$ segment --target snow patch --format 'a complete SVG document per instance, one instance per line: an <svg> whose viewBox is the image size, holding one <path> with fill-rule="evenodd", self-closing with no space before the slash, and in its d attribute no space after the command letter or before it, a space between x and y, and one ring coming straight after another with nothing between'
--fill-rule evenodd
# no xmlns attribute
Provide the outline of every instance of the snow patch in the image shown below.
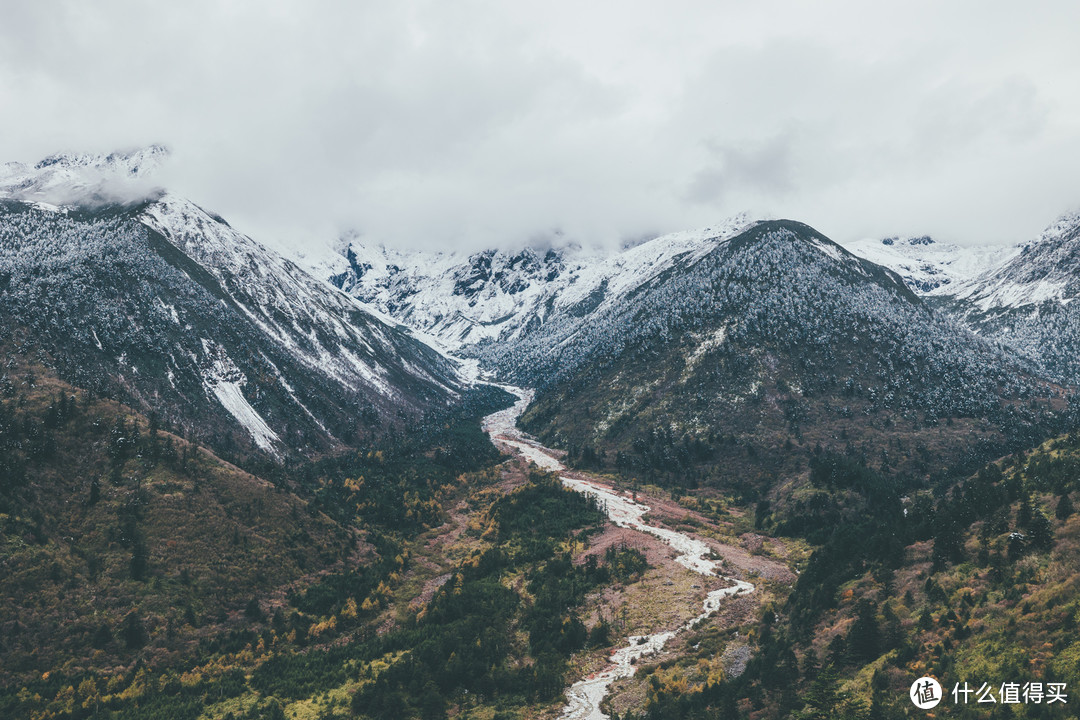
<svg viewBox="0 0 1080 720"><path fill-rule="evenodd" d="M700 343L686 359L686 365L681 378L681 382L685 383L689 378L705 354L711 350L722 345L727 336L728 330L727 326L721 326L706 337Z"/></svg>
<svg viewBox="0 0 1080 720"><path fill-rule="evenodd" d="M257 446L277 458L281 457L276 445L281 440L256 410L252 407L243 394L242 389L247 383L247 378L231 359L222 347L208 339L202 337L201 341L207 361L201 371L203 384L208 394L212 394L226 411L230 413L251 436Z"/></svg>
<svg viewBox="0 0 1080 720"><path fill-rule="evenodd" d="M222 405L249 433L258 446L276 457L280 457L275 445L280 439L259 414L250 404L243 395L241 382L234 382L219 380L215 382L208 382L208 387Z"/></svg>

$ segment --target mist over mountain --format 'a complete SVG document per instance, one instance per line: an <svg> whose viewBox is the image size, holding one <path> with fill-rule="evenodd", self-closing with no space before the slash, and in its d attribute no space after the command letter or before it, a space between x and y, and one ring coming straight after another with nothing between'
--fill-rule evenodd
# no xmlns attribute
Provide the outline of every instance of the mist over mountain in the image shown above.
<svg viewBox="0 0 1080 720"><path fill-rule="evenodd" d="M1001 249L959 247L920 237L895 237L841 246L805 223L740 216L711 226L608 248L549 243L474 252L407 252L347 238L336 255L314 252L293 261L232 227L226 219L153 182L164 148L119 153L54 155L34 166L6 165L0 183L0 535L4 540L0 648L13 660L0 671L0 713L55 719L80 716L243 717L447 717L454 712L558 712L565 700L632 718L665 718L745 705L763 718L797 717L821 704L817 687L842 673L854 687L873 671L874 712L844 699L850 717L900 717L883 688L908 681L918 657L945 658L928 613L948 619L939 583L989 593L971 617L1036 612L1055 628L1067 622L1057 605L1026 587L1066 588L1073 575L1038 584L1037 568L1070 566L1070 493L1074 488L1077 368L1080 218L1064 216L1031 244ZM1065 637L1049 629L995 642L1038 648L1050 679L1063 666L1044 650ZM986 644L961 611L948 637L960 659ZM511 384L512 397L477 377ZM1051 522L1046 497L1059 494Z"/></svg>
<svg viewBox="0 0 1080 720"><path fill-rule="evenodd" d="M245 453L253 448L277 458L323 452L419 419L428 411L444 409L456 400L463 385L454 364L404 330L386 324L364 306L190 202L161 190L119 204L106 188L129 177L139 178L164 152L155 147L142 152L101 156L55 156L8 176L0 203L0 302L7 340L36 348L72 383L113 395L225 451Z"/></svg>
<svg viewBox="0 0 1080 720"><path fill-rule="evenodd" d="M589 255L573 249L545 253L493 251L466 256L393 253L351 244L331 280L404 322L414 324L498 377L539 389L537 400L522 422L546 441L629 467L663 465L663 455L693 446L715 466L739 467L719 450L722 442L744 444L758 451L793 440L811 447L875 446L890 431L951 458L969 451L973 439L992 445L1040 436L1063 422L1065 388L1040 376L1038 362L984 338L927 304L895 272L853 255L806 225L789 221L754 221L741 216L720 227L662 237L622 251ZM989 260L979 259L944 264L942 288L962 281ZM943 428L946 419L962 420L963 431ZM883 464L912 468L910 456ZM901 248L926 248L928 242L902 243ZM697 462L686 457L674 467L689 467Z"/></svg>

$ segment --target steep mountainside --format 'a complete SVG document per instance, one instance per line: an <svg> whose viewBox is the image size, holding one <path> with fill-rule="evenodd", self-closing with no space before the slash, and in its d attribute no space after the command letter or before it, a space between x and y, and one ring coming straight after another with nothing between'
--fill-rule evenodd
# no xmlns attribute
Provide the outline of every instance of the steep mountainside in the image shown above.
<svg viewBox="0 0 1080 720"><path fill-rule="evenodd" d="M365 307L189 202L166 193L134 205L56 207L0 198L0 314L4 336L37 347L64 376L77 384L116 396L227 453L246 453L253 446L274 457L297 453L310 455L362 439L454 403L462 386L454 364L403 329L387 325Z"/></svg>
<svg viewBox="0 0 1080 720"><path fill-rule="evenodd" d="M318 576L353 557L358 536L294 494L228 464L202 448L162 431L154 421L117 403L63 382L28 355L4 343L1 350L8 374L0 399L0 618L0 689L17 679L39 679L61 668L75 673L93 669L167 665L192 654L202 644L228 642L229 632L243 629L284 603L284 589L297 582L313 583ZM7 711L4 717L28 717Z"/></svg>
<svg viewBox="0 0 1080 720"><path fill-rule="evenodd" d="M1034 240L1019 247L1012 258L977 277L958 285L935 301L947 312L982 335L996 339L1039 364L1048 375L1064 383L1080 384L1080 308L1073 303L1080 294L1080 212L1061 216Z"/></svg>
<svg viewBox="0 0 1080 720"><path fill-rule="evenodd" d="M875 465L922 473L935 462L974 450L980 440L996 445L1006 438L1025 443L1059 421L1049 401L1063 393L1032 375L1032 368L932 311L890 271L855 257L805 225L788 221L759 223L691 263L657 276L617 304L601 307L584 319L567 316L549 322L520 341L478 347L480 360L518 381L540 387L536 402L524 418L527 428L564 447L618 451L617 463L669 472L705 461L740 467L730 452L717 453L719 443L738 443L758 468L788 462L800 453L769 453L791 441L876 454ZM914 443L919 453L904 452L896 443Z"/></svg>
<svg viewBox="0 0 1080 720"><path fill-rule="evenodd" d="M1013 309L1028 308L1050 301L1055 301L1066 305L1080 293L1080 275L1076 272L1080 259L1080 213L1070 213L1059 218L1032 241L1021 245L1007 261L954 289L953 296L972 305L979 311L988 315Z"/></svg>
<svg viewBox="0 0 1080 720"><path fill-rule="evenodd" d="M1080 213L1069 213L1057 219L1033 241L1001 248L963 248L935 243L926 238L863 241L847 246L852 252L896 271L914 291L925 297L927 302L975 332L1000 343L1034 363L1045 375L1065 384L1080 384L1080 311L1071 306L1080 289Z"/></svg>
<svg viewBox="0 0 1080 720"><path fill-rule="evenodd" d="M409 256L351 246L346 252L349 268L338 267L334 281L406 323L415 323L507 380L540 389L535 405L522 420L551 444L568 448L577 460L614 462L627 471L678 472L704 464L715 474L784 463L804 453L755 455L789 441L874 450L877 464L923 473L933 463L969 451L982 440L997 448L1003 441L1032 442L1059 421L1063 403L1043 403L1066 392L1037 378L1038 365L974 334L929 307L892 271L854 255L803 224L787 221L750 222L740 217L721 228L662 237L616 254L587 256L581 253L479 253L464 262L451 256ZM894 240L883 254L928 266L935 258L949 258L934 293L953 286L993 260L991 255L936 247L928 240ZM903 437L921 448L916 455L895 447L883 453L876 444L904 442ZM718 451L724 443L745 449L745 455Z"/></svg>
<svg viewBox="0 0 1080 720"><path fill-rule="evenodd" d="M464 494L491 485L500 454L480 428L479 417L502 407L503 393L492 388L472 390L441 424L374 446L367 453L345 453L288 468L265 465L266 474L252 474L161 428L154 418L59 379L28 346L0 343L6 376L0 384L0 671L0 718L146 718L194 720L201 717L276 717L271 708L347 682L350 695L358 686L357 656L376 664L385 651L387 622L432 597L417 598L424 581L456 568L475 546L444 556L425 533L448 522L445 532L466 518L450 515ZM417 646L417 634L444 634L460 657L471 650L468 679L475 665L490 669L491 654L474 644L479 634L430 625L397 634L393 641L407 648ZM513 626L472 603L472 594L464 602L484 628L507 634ZM556 508L539 513L571 527L574 518ZM535 521L538 503L525 501L517 515ZM561 668L551 668L548 684L561 689ZM410 548L428 552L417 564L411 560ZM480 523L490 503L475 502ZM533 531L530 542L551 542Z"/></svg>

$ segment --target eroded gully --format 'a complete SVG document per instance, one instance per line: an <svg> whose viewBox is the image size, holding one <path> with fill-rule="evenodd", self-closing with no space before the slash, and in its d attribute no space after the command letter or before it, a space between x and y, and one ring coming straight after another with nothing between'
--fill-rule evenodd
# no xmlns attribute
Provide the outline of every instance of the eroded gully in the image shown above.
<svg viewBox="0 0 1080 720"><path fill-rule="evenodd" d="M601 711L600 705L611 684L618 679L633 676L638 658L658 653L668 641L717 611L726 597L754 592L754 586L744 581L719 575L720 564L710 558L711 550L703 541L669 529L647 524L641 519L651 508L623 496L613 489L598 482L560 475L564 486L595 498L613 524L655 536L679 552L674 561L694 572L728 581L735 584L708 593L700 614L678 627L642 636L630 636L624 644L611 655L605 668L574 683L566 692L568 702L560 716L565 720L604 720L609 717ZM566 467L552 452L524 436L516 427L516 421L532 400L532 391L510 386L499 386L518 397L514 406L485 417L482 425L494 442L514 449L523 457L545 470L558 473L566 472Z"/></svg>

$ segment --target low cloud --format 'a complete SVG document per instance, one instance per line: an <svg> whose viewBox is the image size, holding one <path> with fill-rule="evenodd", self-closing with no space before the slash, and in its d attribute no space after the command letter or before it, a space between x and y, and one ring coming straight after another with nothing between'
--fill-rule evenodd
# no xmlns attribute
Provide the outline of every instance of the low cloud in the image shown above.
<svg viewBox="0 0 1080 720"><path fill-rule="evenodd" d="M1029 238L1057 214L1080 204L1072 179L1080 147L1080 101L1071 90L1080 52L1070 30L1080 22L1080 6L1064 2L1042 4L1017 15L973 3L914 2L886 9L853 2L760 4L685 2L645 10L616 3L463 3L194 2L153 7L133 0L48 0L9 8L0 33L0 159L32 162L60 150L101 152L137 144L165 142L174 154L159 180L257 236L296 246L319 245L350 229L369 241L401 246L473 248L556 237L588 243L620 243L643 235L706 225L746 209L805 220L839 241L877 235L928 233L959 242L1008 242Z"/></svg>

